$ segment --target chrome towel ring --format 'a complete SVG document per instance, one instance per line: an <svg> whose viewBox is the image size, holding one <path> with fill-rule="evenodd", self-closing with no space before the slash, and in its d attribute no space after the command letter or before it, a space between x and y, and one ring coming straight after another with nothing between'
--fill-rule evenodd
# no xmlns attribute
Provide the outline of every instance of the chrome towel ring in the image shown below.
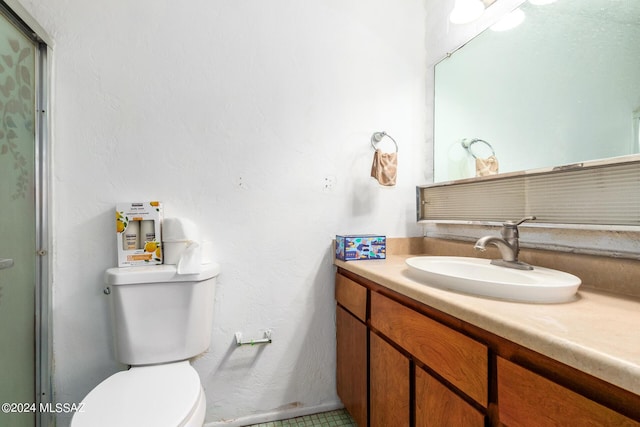
<svg viewBox="0 0 640 427"><path fill-rule="evenodd" d="M395 152L398 152L398 145L394 138L393 138L388 134L386 132L382 131L383 132L375 132L371 137L371 144L374 150L378 149L376 145L377 144L386 136L387 137L392 140L395 146Z"/></svg>
<svg viewBox="0 0 640 427"><path fill-rule="evenodd" d="M476 138L468 139L470 138L466 138L461 141L461 143L462 147L466 150L476 159L478 158L473 152L471 149L471 146L476 143L482 143L489 147L489 149L491 149L492 154L490 155L495 156L495 151L491 144L488 142L484 140Z"/></svg>

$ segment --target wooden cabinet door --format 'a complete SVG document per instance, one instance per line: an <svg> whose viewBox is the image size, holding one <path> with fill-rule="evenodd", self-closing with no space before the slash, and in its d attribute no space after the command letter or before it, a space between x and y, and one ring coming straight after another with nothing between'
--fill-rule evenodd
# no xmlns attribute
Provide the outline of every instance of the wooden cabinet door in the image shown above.
<svg viewBox="0 0 640 427"><path fill-rule="evenodd" d="M373 332L370 332L370 427L400 427L409 426L410 422L410 364L409 359Z"/></svg>
<svg viewBox="0 0 640 427"><path fill-rule="evenodd" d="M345 407L359 427L367 427L367 328L365 324L359 321L342 307L337 306L336 311L337 368L337 388L338 394Z"/></svg>
<svg viewBox="0 0 640 427"><path fill-rule="evenodd" d="M484 407L488 406L488 347L420 313L398 303L385 296L372 292L370 296L371 305L370 309L371 325L421 362L429 367Z"/></svg>
<svg viewBox="0 0 640 427"><path fill-rule="evenodd" d="M500 422L505 426L514 427L581 426L594 426L639 427L639 423L593 401L562 386L498 356L497 362L498 384L498 402Z"/></svg>
<svg viewBox="0 0 640 427"><path fill-rule="evenodd" d="M484 415L466 402L461 397L457 395L425 371L419 367L415 367L415 406L416 410L415 423L416 427L447 427L454 426L477 427L484 427L485 423L485 419Z"/></svg>

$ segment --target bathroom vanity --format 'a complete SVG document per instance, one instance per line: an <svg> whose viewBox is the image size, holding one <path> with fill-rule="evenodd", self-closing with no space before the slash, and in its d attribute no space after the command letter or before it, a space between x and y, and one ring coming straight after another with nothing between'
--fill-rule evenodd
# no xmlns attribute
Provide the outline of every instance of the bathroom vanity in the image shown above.
<svg viewBox="0 0 640 427"><path fill-rule="evenodd" d="M422 246L404 254L390 254L386 260L358 262L336 261L337 388L340 398L359 426L423 426L430 425L498 426L591 425L640 427L640 299L581 288L575 301L563 304L525 304L472 296L431 287L415 280L408 274L404 262L416 250L426 252ZM450 252L464 250L465 244L439 242L426 249L438 247Z"/></svg>

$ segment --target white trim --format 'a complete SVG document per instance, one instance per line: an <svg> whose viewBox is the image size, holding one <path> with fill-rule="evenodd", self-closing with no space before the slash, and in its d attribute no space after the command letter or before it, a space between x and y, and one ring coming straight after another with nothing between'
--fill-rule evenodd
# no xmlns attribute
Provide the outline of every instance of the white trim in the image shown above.
<svg viewBox="0 0 640 427"><path fill-rule="evenodd" d="M280 410L247 416L227 421L218 421L205 423L205 427L237 427L283 420L308 415L341 409L345 406L339 401L335 401L333 402L311 407L300 407L284 410Z"/></svg>

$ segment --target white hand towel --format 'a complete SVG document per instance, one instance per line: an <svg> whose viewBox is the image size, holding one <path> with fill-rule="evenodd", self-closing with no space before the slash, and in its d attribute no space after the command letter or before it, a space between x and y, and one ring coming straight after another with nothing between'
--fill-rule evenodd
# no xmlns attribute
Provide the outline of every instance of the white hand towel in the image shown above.
<svg viewBox="0 0 640 427"><path fill-rule="evenodd" d="M379 183L380 185L387 186L393 186L396 184L397 170L397 152L389 153L383 153L379 148L374 152L374 156L371 171L371 176L375 178Z"/></svg>

